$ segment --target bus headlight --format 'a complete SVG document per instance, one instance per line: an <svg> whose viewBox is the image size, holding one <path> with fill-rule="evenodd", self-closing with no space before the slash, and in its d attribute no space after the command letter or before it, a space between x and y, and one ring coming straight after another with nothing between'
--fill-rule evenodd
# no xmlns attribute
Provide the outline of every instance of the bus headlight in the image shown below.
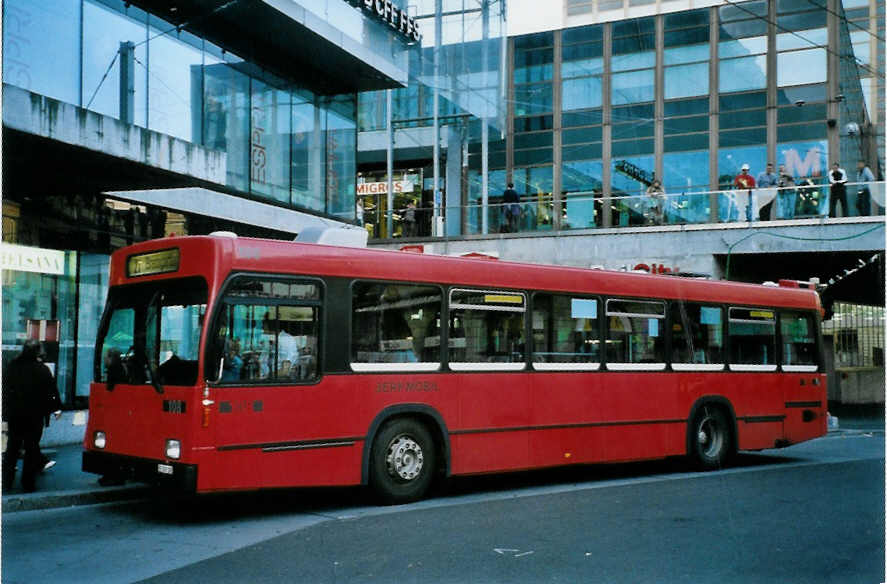
<svg viewBox="0 0 887 584"><path fill-rule="evenodd" d="M165 449L166 457L172 459L179 459L181 455L181 445L179 440L173 439L167 439Z"/></svg>
<svg viewBox="0 0 887 584"><path fill-rule="evenodd" d="M101 431L94 432L93 444L95 448L100 449L104 449L106 446L106 437L105 432Z"/></svg>

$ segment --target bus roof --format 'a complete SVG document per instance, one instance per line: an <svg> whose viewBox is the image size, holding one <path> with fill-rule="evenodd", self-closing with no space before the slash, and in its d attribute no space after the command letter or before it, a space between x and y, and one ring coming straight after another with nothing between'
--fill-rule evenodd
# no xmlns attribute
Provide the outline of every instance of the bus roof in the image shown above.
<svg viewBox="0 0 887 584"><path fill-rule="evenodd" d="M179 273L160 276L202 275L210 280L225 278L230 271L265 272L440 284L498 289L523 289L644 298L658 298L730 304L776 306L819 310L821 306L817 292L809 289L685 278L668 275L658 275L594 269L443 256L386 250L343 247L265 239L203 236L184 236L148 241L118 250L112 257L112 284L134 283L126 275L126 261L131 255L155 250L180 248L182 257L182 267ZM215 255L214 261L209 262L206 253ZM209 272L214 268L218 278Z"/></svg>

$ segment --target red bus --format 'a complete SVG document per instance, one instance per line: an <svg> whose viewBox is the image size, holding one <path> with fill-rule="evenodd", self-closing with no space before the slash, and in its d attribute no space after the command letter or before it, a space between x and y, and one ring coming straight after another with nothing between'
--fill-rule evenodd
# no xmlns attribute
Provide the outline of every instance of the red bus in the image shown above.
<svg viewBox="0 0 887 584"><path fill-rule="evenodd" d="M143 242L112 254L109 293L98 340L82 469L92 473L169 484L194 492L302 486L369 484L386 503L420 499L436 477L689 455L703 470L721 468L735 451L782 447L825 435L827 398L820 332L821 307L817 292L794 285L767 286L649 275L222 236L190 236Z"/></svg>

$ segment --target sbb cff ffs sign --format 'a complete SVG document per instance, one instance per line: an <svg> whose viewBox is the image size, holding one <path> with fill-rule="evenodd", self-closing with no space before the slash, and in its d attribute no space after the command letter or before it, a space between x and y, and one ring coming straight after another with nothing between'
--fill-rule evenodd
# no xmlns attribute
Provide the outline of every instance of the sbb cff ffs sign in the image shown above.
<svg viewBox="0 0 887 584"><path fill-rule="evenodd" d="M387 24L398 31L403 37L411 43L417 43L421 41L421 35L419 31L419 26L415 18L411 18L406 11L399 8L393 4L391 0L345 0L350 4L363 10L377 19Z"/></svg>

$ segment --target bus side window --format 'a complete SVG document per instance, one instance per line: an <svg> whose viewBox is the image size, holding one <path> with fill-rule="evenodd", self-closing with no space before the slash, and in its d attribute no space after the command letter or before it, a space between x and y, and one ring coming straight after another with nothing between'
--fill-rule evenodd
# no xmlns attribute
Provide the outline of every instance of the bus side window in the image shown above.
<svg viewBox="0 0 887 584"><path fill-rule="evenodd" d="M225 302L216 323L215 337L216 341L214 366L206 372L211 379L218 374L220 362L223 358L221 382L254 384L268 382L298 383L312 381L319 374L318 351L319 341L320 287L316 283L291 281L285 279L244 276L235 279L225 292Z"/></svg>
<svg viewBox="0 0 887 584"><path fill-rule="evenodd" d="M772 309L756 308L746 308L730 307L729 314L730 364L734 371L749 367L764 370L776 370L776 326L775 313Z"/></svg>
<svg viewBox="0 0 887 584"><path fill-rule="evenodd" d="M723 308L716 306L709 306L681 301L671 305L672 349L671 361L674 369L712 369L723 368L724 360Z"/></svg>
<svg viewBox="0 0 887 584"><path fill-rule="evenodd" d="M582 370L599 369L601 357L600 323L598 317L599 303L597 299L538 293L533 296L533 368L539 370L569 369Z"/></svg>
<svg viewBox="0 0 887 584"><path fill-rule="evenodd" d="M818 367L818 355L816 341L815 325L811 314L791 311L781 311L780 316L780 330L782 346L782 365L787 369L794 367L801 367L805 370L815 371Z"/></svg>
<svg viewBox="0 0 887 584"><path fill-rule="evenodd" d="M351 363L354 370L404 369L421 370L437 370L441 361L440 328L442 296L439 288L434 286L369 282L355 282L352 289L352 316Z"/></svg>
<svg viewBox="0 0 887 584"><path fill-rule="evenodd" d="M524 293L507 291L465 290L455 289L450 291L450 367L458 370L479 368L477 364L491 364L491 369L523 370L526 354L525 329L526 297Z"/></svg>
<svg viewBox="0 0 887 584"><path fill-rule="evenodd" d="M660 370L665 368L665 306L663 302L625 299L608 299L606 305L608 322L607 355L608 369L639 369Z"/></svg>

